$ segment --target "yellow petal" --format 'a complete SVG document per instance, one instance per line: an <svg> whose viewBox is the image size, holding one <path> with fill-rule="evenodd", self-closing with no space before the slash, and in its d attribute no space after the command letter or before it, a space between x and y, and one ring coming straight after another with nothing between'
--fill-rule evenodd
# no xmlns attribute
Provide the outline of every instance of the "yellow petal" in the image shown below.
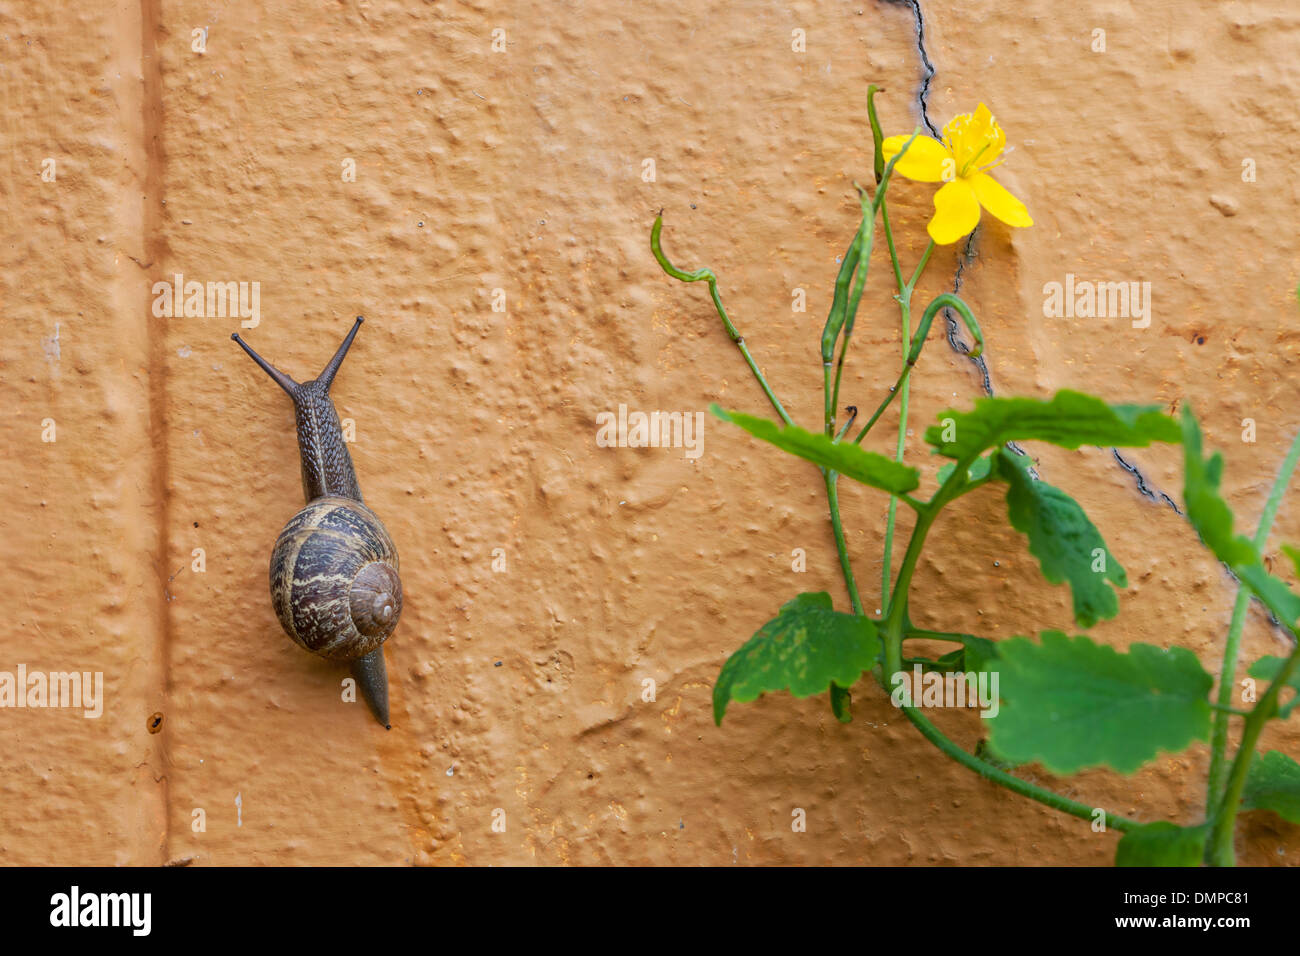
<svg viewBox="0 0 1300 956"><path fill-rule="evenodd" d="M934 198L935 214L927 226L927 232L937 244L951 244L971 232L977 226L980 216L980 204L969 181L964 179L957 179L946 184L936 192Z"/></svg>
<svg viewBox="0 0 1300 956"><path fill-rule="evenodd" d="M1025 205L990 176L983 173L978 173L968 178L978 202L998 219L1012 226L1021 227L1033 226L1033 222Z"/></svg>
<svg viewBox="0 0 1300 956"><path fill-rule="evenodd" d="M895 167L895 172L909 179L921 182L944 182L946 171L948 180L955 176L955 165L949 152L941 143L927 136L917 135ZM911 135L899 135L886 138L882 144L883 159L887 163L902 150Z"/></svg>

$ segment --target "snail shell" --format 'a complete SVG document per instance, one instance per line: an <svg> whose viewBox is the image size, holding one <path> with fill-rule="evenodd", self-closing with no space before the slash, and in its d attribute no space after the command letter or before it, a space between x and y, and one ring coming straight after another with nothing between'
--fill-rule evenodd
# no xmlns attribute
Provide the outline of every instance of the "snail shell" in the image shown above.
<svg viewBox="0 0 1300 956"><path fill-rule="evenodd" d="M403 606L397 551L379 518L361 502L342 497L326 496L313 500L287 523L275 543L270 564L270 585L273 607L285 632L298 644L317 655L340 661L354 661L378 649L395 629Z"/></svg>

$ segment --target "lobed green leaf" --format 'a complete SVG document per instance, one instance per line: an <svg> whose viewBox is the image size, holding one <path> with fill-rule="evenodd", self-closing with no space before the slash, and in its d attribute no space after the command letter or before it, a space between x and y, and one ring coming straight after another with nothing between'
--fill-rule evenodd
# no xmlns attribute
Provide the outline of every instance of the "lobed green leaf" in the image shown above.
<svg viewBox="0 0 1300 956"><path fill-rule="evenodd" d="M1028 537L1030 552L1039 559L1044 578L1054 584L1068 582L1072 594L1074 619L1080 627L1089 628L1099 620L1113 618L1119 611L1118 597L1111 584L1121 588L1128 587L1125 570L1109 551L1103 538L1079 504L1063 491L1029 475L1030 460L1001 448L994 455L996 475L1008 483L1006 501L1012 526Z"/></svg>
<svg viewBox="0 0 1300 956"><path fill-rule="evenodd" d="M1233 532L1234 515L1219 493L1224 458L1217 452L1207 460L1202 457L1202 434L1198 423L1189 409L1183 408L1182 427L1185 459L1184 496L1187 517L1207 547L1222 561L1232 567L1259 562L1259 554L1250 540Z"/></svg>
<svg viewBox="0 0 1300 956"><path fill-rule="evenodd" d="M1161 821L1132 829L1125 833L1117 848L1115 866L1128 867L1138 866L1181 867L1192 867L1200 865L1209 831L1209 824L1187 827L1179 826L1169 822Z"/></svg>
<svg viewBox="0 0 1300 956"><path fill-rule="evenodd" d="M714 722L720 725L730 701L751 702L765 692L788 689L793 696L803 698L828 691L833 683L843 690L857 681L863 672L873 666L881 648L875 625L866 617L833 610L831 598L826 592L802 593L784 605L776 617L768 622L724 663L713 690ZM837 717L842 720L840 707L848 702L838 694L831 698Z"/></svg>
<svg viewBox="0 0 1300 956"><path fill-rule="evenodd" d="M1061 390L1050 401L1027 398L980 398L971 412L945 411L940 417L940 424L927 429L925 439L939 453L953 459L966 458L1009 441L1041 440L1072 449L1085 445L1120 446L1146 446L1153 442L1177 443L1181 437L1177 424L1153 405L1109 405L1099 398L1070 390Z"/></svg>
<svg viewBox="0 0 1300 956"><path fill-rule="evenodd" d="M1283 581L1267 573L1255 544L1244 536L1234 533L1234 515L1220 494L1223 463L1222 454L1216 453L1207 459L1202 457L1202 433L1195 417L1188 408L1183 409L1181 426L1184 449L1184 499L1187 517L1207 547L1241 579L1280 620L1292 627L1300 618L1300 600Z"/></svg>
<svg viewBox="0 0 1300 956"><path fill-rule="evenodd" d="M945 671L977 672L997 670L997 644L991 640L970 635L959 635L963 646L942 656L935 662L937 669Z"/></svg>
<svg viewBox="0 0 1300 956"><path fill-rule="evenodd" d="M1255 662L1248 670L1248 675L1257 679L1275 680L1286 659L1274 656L1264 656ZM1284 718L1289 716L1292 711L1300 701L1300 670L1292 674L1286 685L1296 690L1296 694L1286 703L1282 703L1279 698L1278 715Z"/></svg>
<svg viewBox="0 0 1300 956"><path fill-rule="evenodd" d="M1046 631L1038 645L1023 637L997 643L1002 707L991 720L991 745L1005 758L1019 764L1037 761L1055 773L1066 774L1094 766L1107 766L1130 774L1161 751L1177 752L1209 734L1211 712L1208 695L1214 681L1188 649L1177 647L1167 650L1136 643L1125 654L1081 636L1071 638L1060 632Z"/></svg>
<svg viewBox="0 0 1300 956"><path fill-rule="evenodd" d="M979 481L989 476L992 466L994 454L978 457L967 470L966 481L971 482ZM945 483L955 470L957 462L949 462L940 467L937 474L937 479L940 484Z"/></svg>
<svg viewBox="0 0 1300 956"><path fill-rule="evenodd" d="M810 432L797 426L782 426L770 420L720 408L715 404L710 407L714 415L739 426L753 435L801 458L867 485L900 495L914 491L919 484L919 471L876 453L865 450L851 442L837 443L824 435Z"/></svg>
<svg viewBox="0 0 1300 956"><path fill-rule="evenodd" d="M1270 810L1289 822L1300 824L1300 765L1286 755L1278 751L1271 751L1262 755L1256 755L1249 768L1240 806L1242 810Z"/></svg>

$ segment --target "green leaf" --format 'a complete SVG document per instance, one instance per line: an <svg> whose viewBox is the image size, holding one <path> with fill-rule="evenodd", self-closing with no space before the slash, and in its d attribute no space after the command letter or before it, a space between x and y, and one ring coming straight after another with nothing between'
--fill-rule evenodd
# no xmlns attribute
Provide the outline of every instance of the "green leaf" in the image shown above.
<svg viewBox="0 0 1300 956"><path fill-rule="evenodd" d="M919 486L919 472L882 455L865 450L852 442L838 443L823 435L809 432L797 426L782 426L770 420L722 409L714 403L710 409L718 418L736 424L751 434L792 454L867 485L900 495L914 491Z"/></svg>
<svg viewBox="0 0 1300 956"><path fill-rule="evenodd" d="M968 470L966 478L968 482L972 482L984 479L989 475L992 467L993 455L986 455L975 460ZM936 477L940 484L944 484L955 470L957 462L951 462L941 466Z"/></svg>
<svg viewBox="0 0 1300 956"><path fill-rule="evenodd" d="M997 644L988 639L967 635L959 635L962 642L961 647L940 657L936 663L940 670L949 671L976 672L996 670Z"/></svg>
<svg viewBox="0 0 1300 956"><path fill-rule="evenodd" d="M961 459L1009 441L1041 440L1072 449L1085 445L1122 446L1146 446L1154 441L1176 443L1181 439L1177 424L1154 405L1109 405L1097 397L1063 389L1048 401L1028 398L982 398L976 401L974 410L966 413L949 410L940 415L940 424L926 430L925 440L941 454L954 459Z"/></svg>
<svg viewBox="0 0 1300 956"><path fill-rule="evenodd" d="M1271 681L1275 680L1286 659L1274 656L1264 656L1255 662L1248 670L1248 676ZM1279 701L1278 715L1284 719L1289 716L1292 711L1300 701L1300 669L1296 669L1286 684L1295 690L1296 694L1287 702L1283 704Z"/></svg>
<svg viewBox="0 0 1300 956"><path fill-rule="evenodd" d="M1117 848L1115 866L1125 867L1144 866L1173 867L1193 867L1201 864L1206 840L1209 832L1209 824L1187 827L1179 826L1169 822L1161 821L1132 829L1125 833Z"/></svg>
<svg viewBox="0 0 1300 956"><path fill-rule="evenodd" d="M1278 751L1271 751L1266 754L1256 756L1248 770L1240 810L1270 810L1289 822L1300 824L1300 765L1286 755Z"/></svg>
<svg viewBox="0 0 1300 956"><path fill-rule="evenodd" d="M1089 628L1100 619L1113 618L1119 611L1118 597L1108 581L1120 588L1128 587L1125 570L1109 551L1103 538L1081 507L1066 493L1029 475L1030 460L1001 448L995 455L997 475L1009 484L1006 498L1011 525L1029 538L1029 551L1039 560L1044 578L1055 585L1067 581L1072 591L1074 619L1079 626Z"/></svg>
<svg viewBox="0 0 1300 956"><path fill-rule="evenodd" d="M967 636L964 640L965 647L962 665L964 670L977 672L986 671L992 672L998 670L998 651L996 642L987 639Z"/></svg>
<svg viewBox="0 0 1300 956"><path fill-rule="evenodd" d="M1267 572L1261 561L1232 567L1242 580L1277 618L1292 628L1300 619L1300 600L1287 584Z"/></svg>
<svg viewBox="0 0 1300 956"><path fill-rule="evenodd" d="M1292 626L1300 617L1300 600L1285 583L1265 570L1257 548L1248 538L1234 533L1234 514L1219 493L1224 459L1218 452L1206 460L1202 456L1202 434L1194 414L1185 406L1181 424L1184 448L1184 499L1187 517L1207 547L1239 577L1279 619Z"/></svg>
<svg viewBox="0 0 1300 956"><path fill-rule="evenodd" d="M1223 457L1218 452L1208 459L1202 458L1202 434L1196 419L1188 408L1183 408L1182 425L1185 463L1184 496L1187 517L1207 547L1222 561L1230 566L1246 565L1259 562L1259 554L1250 540L1233 532L1234 515L1219 493L1223 464Z"/></svg>
<svg viewBox="0 0 1300 956"><path fill-rule="evenodd" d="M987 738L982 738L977 743L974 749L975 756L988 763L1000 769L1010 772L1015 770L1018 765L999 754L991 747Z"/></svg>
<svg viewBox="0 0 1300 956"><path fill-rule="evenodd" d="M851 723L852 719L851 710L851 694L849 690L832 682L830 689L830 698L832 713L840 723L845 724Z"/></svg>
<svg viewBox="0 0 1300 956"><path fill-rule="evenodd" d="M1081 636L1070 638L1061 632L1046 631L1038 645L1023 637L998 642L1001 709L991 720L991 742L998 753L1017 764L1037 761L1053 772L1065 774L1102 764L1129 774L1163 750L1177 752L1209 734L1211 711L1207 697L1213 682L1191 651L1177 646L1168 650L1137 643L1125 654Z"/></svg>
<svg viewBox="0 0 1300 956"><path fill-rule="evenodd" d="M714 719L720 726L729 701L749 702L766 692L788 689L794 697L804 698L827 691L833 682L846 689L874 664L881 646L875 626L867 617L833 611L831 598L826 592L802 593L782 607L777 616L766 624L724 663L713 691Z"/></svg>

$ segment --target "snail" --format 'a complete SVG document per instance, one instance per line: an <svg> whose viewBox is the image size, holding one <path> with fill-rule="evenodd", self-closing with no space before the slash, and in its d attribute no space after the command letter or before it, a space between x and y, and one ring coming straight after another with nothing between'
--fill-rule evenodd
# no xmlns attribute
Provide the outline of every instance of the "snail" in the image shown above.
<svg viewBox="0 0 1300 956"><path fill-rule="evenodd" d="M316 379L299 384L267 362L235 333L231 337L293 400L306 506L288 521L274 545L270 565L270 585L273 608L284 630L296 644L322 657L350 664L352 674L375 718L389 730L388 684L382 645L395 629L403 606L397 551L381 521L364 503L329 389L364 319L360 315L333 357Z"/></svg>

